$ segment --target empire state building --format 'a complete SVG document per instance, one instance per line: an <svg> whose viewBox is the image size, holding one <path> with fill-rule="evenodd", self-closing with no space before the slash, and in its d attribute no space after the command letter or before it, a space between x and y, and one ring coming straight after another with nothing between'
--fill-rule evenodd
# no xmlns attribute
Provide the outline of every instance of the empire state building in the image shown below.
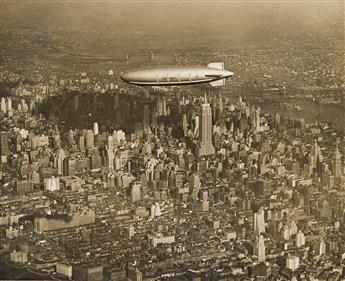
<svg viewBox="0 0 345 281"><path fill-rule="evenodd" d="M200 124L200 143L198 152L199 156L215 154L215 150L212 143L212 113L210 105L207 101L206 96L205 94L204 102L202 105L202 110Z"/></svg>

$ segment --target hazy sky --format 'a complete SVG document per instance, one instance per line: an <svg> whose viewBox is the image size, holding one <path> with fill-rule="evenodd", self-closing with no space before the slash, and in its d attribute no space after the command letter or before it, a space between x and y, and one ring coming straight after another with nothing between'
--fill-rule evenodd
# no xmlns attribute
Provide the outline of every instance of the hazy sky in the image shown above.
<svg viewBox="0 0 345 281"><path fill-rule="evenodd" d="M201 29L206 28L210 25L214 28L230 25L244 28L249 25L276 24L282 23L315 25L320 24L326 24L333 21L344 22L344 1L306 1L302 2L294 1L268 1L264 2L252 1L194 1L184 2L178 1L140 2L90 1L76 1L72 2L60 1L2 1L1 16L5 23L12 20L26 24L48 23L63 20L67 27L69 23L74 24L82 23L89 27L93 25L105 28L115 28L121 26L138 28L138 30L155 27L159 29L180 28L196 25Z"/></svg>
<svg viewBox="0 0 345 281"><path fill-rule="evenodd" d="M209 39L213 40L212 36L227 36L238 42L254 38L261 34L265 34L255 40L265 40L270 36L293 35L296 31L316 34L327 30L328 34L344 38L344 4L343 0L335 1L240 1L151 1L124 1L120 2L112 1L48 1L2 1L1 18L3 27L19 26L23 27L27 26L43 30L58 27L66 32L88 32L96 31L98 36L108 36L114 38L119 34L129 37L139 34L161 38L161 34L170 34L164 37L170 39L174 37L179 38L197 36L202 39Z"/></svg>

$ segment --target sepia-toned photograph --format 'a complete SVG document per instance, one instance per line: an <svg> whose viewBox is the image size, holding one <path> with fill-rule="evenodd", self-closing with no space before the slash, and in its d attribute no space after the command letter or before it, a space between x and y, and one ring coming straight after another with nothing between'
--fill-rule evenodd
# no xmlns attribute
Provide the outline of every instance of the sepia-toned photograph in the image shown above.
<svg viewBox="0 0 345 281"><path fill-rule="evenodd" d="M0 0L0 280L119 281L345 281L345 0L26 0Z"/></svg>

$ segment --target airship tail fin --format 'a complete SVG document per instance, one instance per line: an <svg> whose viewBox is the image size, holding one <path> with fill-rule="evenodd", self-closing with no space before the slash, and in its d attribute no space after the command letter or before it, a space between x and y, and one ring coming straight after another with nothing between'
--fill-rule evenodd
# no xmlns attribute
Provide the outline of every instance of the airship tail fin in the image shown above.
<svg viewBox="0 0 345 281"><path fill-rule="evenodd" d="M221 79L219 80L218 80L210 82L208 83L212 86L210 87L218 87L225 86L225 79Z"/></svg>
<svg viewBox="0 0 345 281"><path fill-rule="evenodd" d="M224 62L214 62L216 63L211 63L207 64L207 67L215 69L223 70L225 69Z"/></svg>

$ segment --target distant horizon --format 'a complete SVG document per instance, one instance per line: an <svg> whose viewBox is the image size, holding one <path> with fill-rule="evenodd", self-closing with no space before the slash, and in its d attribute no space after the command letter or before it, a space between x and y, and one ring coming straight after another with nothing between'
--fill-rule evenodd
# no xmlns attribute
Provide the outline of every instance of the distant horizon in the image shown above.
<svg viewBox="0 0 345 281"><path fill-rule="evenodd" d="M1 32L3 41L12 36L11 28L20 28L21 33L29 31L31 36L38 32L51 37L56 41L63 42L71 42L74 50L82 53L101 54L109 55L115 49L120 51L146 48L155 49L185 49L197 47L215 49L229 48L258 47L263 45L274 48L279 44L299 38L312 36L317 41L327 41L331 38L331 44L342 48L344 40L344 2L340 1L332 2L280 2L260 2L256 1L236 2L179 2L164 1L154 2L102 2L98 1L86 2L45 1L21 2L6 2L1 3Z"/></svg>

